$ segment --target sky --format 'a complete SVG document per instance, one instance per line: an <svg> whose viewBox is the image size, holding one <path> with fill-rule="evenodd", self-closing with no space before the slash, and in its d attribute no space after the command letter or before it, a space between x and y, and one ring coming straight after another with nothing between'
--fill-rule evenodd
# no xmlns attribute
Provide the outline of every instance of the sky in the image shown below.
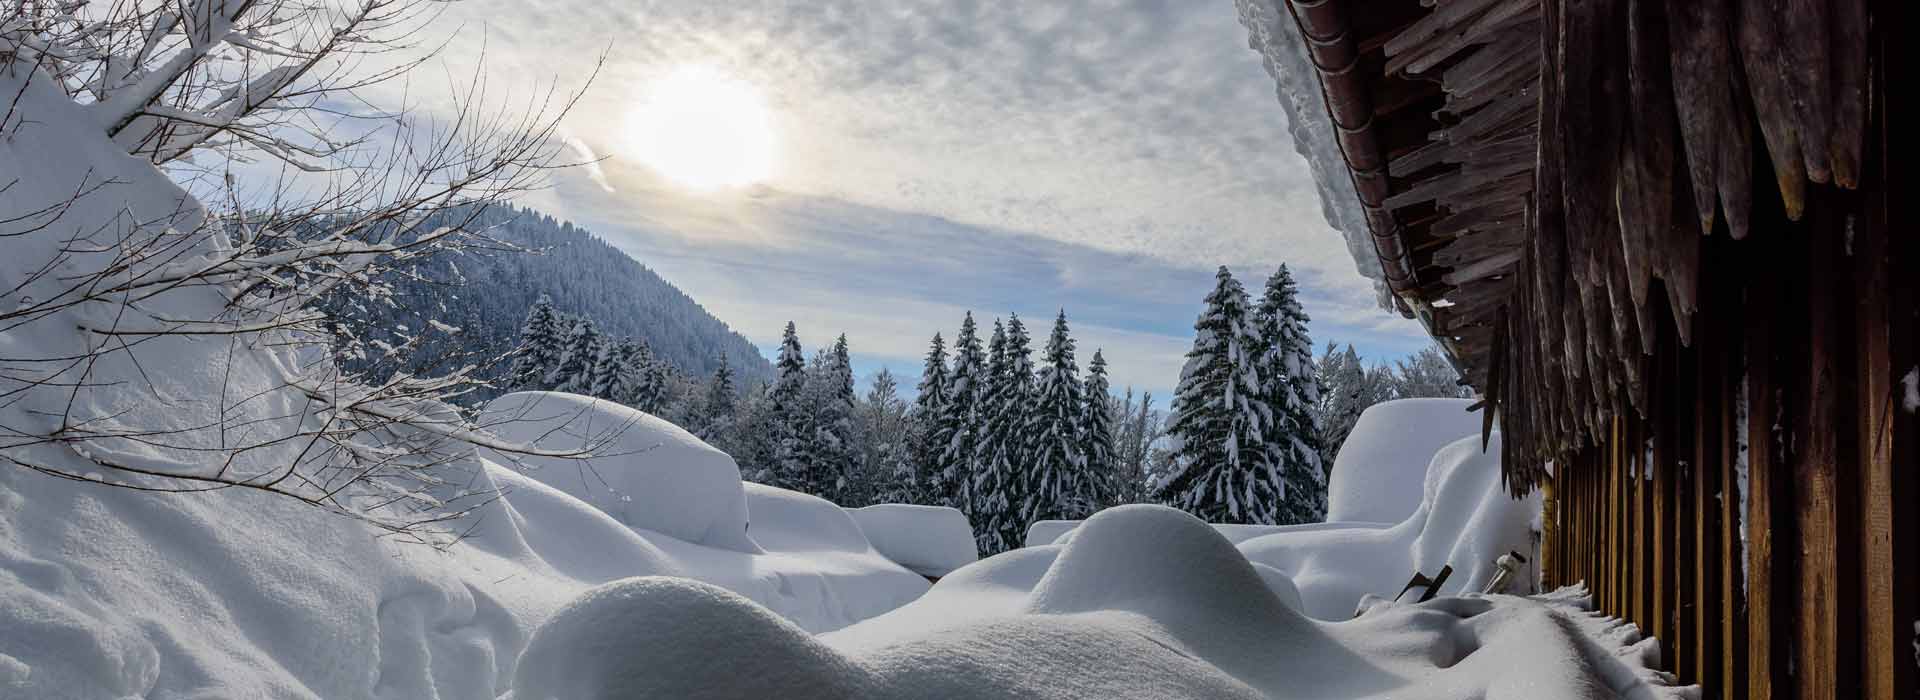
<svg viewBox="0 0 1920 700"><path fill-rule="evenodd" d="M1175 381L1215 267L1226 264L1253 294L1281 263L1299 279L1315 342L1353 342L1369 358L1399 358L1427 343L1417 325L1382 309L1323 216L1305 161L1295 154L1274 89L1229 0L1112 1L1002 0L651 0L473 0L448 6L447 18L458 25L441 56L448 76L481 65L491 85L581 89L599 61L605 61L562 129L571 151L599 162L554 174L551 187L523 198L523 203L587 227L657 271L767 351L792 319L809 351L844 331L862 377L885 365L911 386L933 333L951 337L969 309L987 329L994 318L1018 313L1041 339L1058 311L1068 314L1083 368L1097 347L1107 356L1116 387L1134 385L1165 395ZM766 169L753 185L705 189L684 187L647 157L661 87L690 67L751 92L764 110Z"/></svg>

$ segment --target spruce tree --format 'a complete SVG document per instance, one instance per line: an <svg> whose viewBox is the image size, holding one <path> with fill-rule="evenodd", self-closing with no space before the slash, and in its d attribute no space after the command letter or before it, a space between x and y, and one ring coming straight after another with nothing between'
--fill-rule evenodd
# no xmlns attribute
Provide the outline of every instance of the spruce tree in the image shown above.
<svg viewBox="0 0 1920 700"><path fill-rule="evenodd" d="M556 391L586 395L590 393L593 365L600 352L602 340L596 324L589 318L573 318L567 338L565 348L558 363L548 377L548 384Z"/></svg>
<svg viewBox="0 0 1920 700"><path fill-rule="evenodd" d="M1194 341L1175 392L1169 431L1176 447L1174 468L1160 480L1158 494L1162 501L1211 523L1275 524L1279 512L1282 485L1274 472L1268 470L1265 438L1271 413L1256 364L1260 341L1253 333L1252 314L1246 293L1224 265L1216 273L1216 287L1205 299L1206 307L1196 321Z"/></svg>
<svg viewBox="0 0 1920 700"><path fill-rule="evenodd" d="M1315 417L1319 430L1322 466L1329 480L1339 450L1357 423L1360 413L1373 402L1372 396L1376 394L1358 355L1350 343L1343 351L1330 341L1315 365L1321 389L1321 399L1316 405Z"/></svg>
<svg viewBox="0 0 1920 700"><path fill-rule="evenodd" d="M586 394L602 400L613 401L620 369L621 343L608 342L603 338L598 347L588 377Z"/></svg>
<svg viewBox="0 0 1920 700"><path fill-rule="evenodd" d="M663 370L653 356L645 341L628 338L619 343L616 353L616 369L614 377L614 385L611 391L613 400L650 414L659 412L664 391L664 383L660 375Z"/></svg>
<svg viewBox="0 0 1920 700"><path fill-rule="evenodd" d="M775 436L773 460L767 482L771 485L802 491L810 482L810 445L813 435L811 407L806 404L807 371L794 324L789 321L784 332L780 352L775 364L778 374L767 395L772 415Z"/></svg>
<svg viewBox="0 0 1920 700"><path fill-rule="evenodd" d="M988 412L981 447L988 458L980 464L973 479L976 514L980 520L976 526L983 536L980 543L983 553L996 553L1017 547L1021 544L1027 523L1023 515L1024 493L1024 472L1031 463L1028 440L1023 435L1033 409L1034 381L1029 337L1017 314L1011 314L1005 328L1000 371L995 372L990 397L984 402Z"/></svg>
<svg viewBox="0 0 1920 700"><path fill-rule="evenodd" d="M1313 413L1321 394L1312 354L1313 347L1307 328L1309 318L1297 300L1297 289L1288 268L1283 264L1268 280L1253 319L1261 342L1256 366L1262 381L1262 392L1271 413L1271 426L1265 434L1267 469L1282 482L1282 499L1276 522L1282 524L1317 522L1324 518L1326 498L1325 472L1321 460L1320 434Z"/></svg>
<svg viewBox="0 0 1920 700"><path fill-rule="evenodd" d="M852 460L852 417L855 396L847 337L842 333L834 345L817 356L817 374L810 372L810 380L814 381L815 438L811 447L811 493L834 500L848 487L847 469Z"/></svg>
<svg viewBox="0 0 1920 700"><path fill-rule="evenodd" d="M549 297L543 293L530 309L520 331L518 353L511 365L508 386L515 390L527 391L548 389L547 377L558 364L565 347L564 329Z"/></svg>
<svg viewBox="0 0 1920 700"><path fill-rule="evenodd" d="M977 461L978 419L987 371L974 319L969 311L964 317L955 341L953 362L930 448L935 455L928 486L930 503L955 507L973 519L971 481Z"/></svg>
<svg viewBox="0 0 1920 700"><path fill-rule="evenodd" d="M899 456L908 467L909 474L906 480L910 487L896 490L894 498L906 503L946 503L946 495L935 490L935 476L940 469L940 457L945 450L938 440L940 424L946 404L949 381L946 349L943 337L936 331L926 357L913 408L909 416L908 430L910 447L907 454Z"/></svg>
<svg viewBox="0 0 1920 700"><path fill-rule="evenodd" d="M1097 348L1089 365L1080 412L1080 450L1084 460L1084 473L1088 476L1083 483L1080 499L1089 504L1089 512L1116 504L1116 495L1120 486L1114 460L1114 438L1111 402L1106 360Z"/></svg>
<svg viewBox="0 0 1920 700"><path fill-rule="evenodd" d="M1090 514L1094 505L1088 493L1091 480L1082 451L1082 415L1085 399L1068 325L1062 309L1057 318L1043 352L1043 363L1035 378L1034 393L1020 437L1025 441L1025 458L1017 465L1021 481L1021 522L1026 524L1045 519L1078 519Z"/></svg>
<svg viewBox="0 0 1920 700"><path fill-rule="evenodd" d="M733 426L736 413L736 400L737 390L734 383L732 369L723 353L717 356L718 365L707 385L702 408L702 423L698 436L711 443L719 439L730 431Z"/></svg>

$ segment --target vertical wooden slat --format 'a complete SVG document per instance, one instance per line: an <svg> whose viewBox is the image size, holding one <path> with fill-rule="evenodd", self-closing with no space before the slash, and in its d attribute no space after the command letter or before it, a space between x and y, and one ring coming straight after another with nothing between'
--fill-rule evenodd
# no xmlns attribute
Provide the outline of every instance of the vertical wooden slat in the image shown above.
<svg viewBox="0 0 1920 700"><path fill-rule="evenodd" d="M1855 495L1841 485L1853 482L1857 468L1850 455L1854 426L1850 421L1853 386L1848 368L1851 358L1849 275L1838 274L1845 233L1832 191L1817 191L1808 203L1807 299L1806 370L1805 413L1794 428L1797 444L1792 456L1793 506L1799 554L1796 589L1798 596L1795 632L1793 673L1801 698L1835 697L1845 678L1855 676L1850 651L1858 642L1847 602L1855 596L1856 539L1849 537L1843 517Z"/></svg>
<svg viewBox="0 0 1920 700"><path fill-rule="evenodd" d="M1740 420L1739 403L1747 381L1743 346L1740 333L1744 319L1744 291L1739 287L1740 279L1719 287L1716 299L1724 310L1717 326L1730 342L1715 354L1722 359L1720 393L1722 409L1718 417L1721 453L1720 467L1719 548L1722 553L1720 569L1721 699L1734 700L1748 697L1748 613L1746 607L1746 574L1747 548L1742 544L1743 520L1746 516L1740 493L1739 463L1748 458L1741 451L1740 437L1750 426ZM1723 249L1730 242L1726 237L1717 236L1709 241L1714 247Z"/></svg>
<svg viewBox="0 0 1920 700"><path fill-rule="evenodd" d="M1689 547L1682 557L1683 561L1699 563L1693 569L1687 614L1687 669L1692 674L1682 679L1699 683L1710 697L1723 697L1719 659L1723 651L1717 615L1719 611L1717 578L1723 553L1716 547L1718 534L1716 495L1719 490L1718 477L1720 473L1719 413L1731 408L1720 401L1719 374L1703 366L1720 341L1709 332L1696 335L1695 348L1684 355L1683 374L1694 378L1687 404L1691 409L1688 416L1694 438L1688 500L1683 519ZM1723 314L1725 309L1712 309Z"/></svg>
<svg viewBox="0 0 1920 700"><path fill-rule="evenodd" d="M1670 367L1671 349L1663 343L1661 355L1650 368L1659 379L1658 399L1654 401L1653 450L1650 479L1645 482L1650 494L1642 499L1643 506L1649 509L1651 523L1646 537L1650 542L1650 554L1646 565L1653 577L1648 586L1651 631L1660 641L1663 662L1668 670L1674 670L1672 613L1674 608L1675 576L1672 545L1674 498L1673 487L1676 470L1676 461L1673 449L1675 436L1671 424L1673 412L1668 400L1673 379Z"/></svg>
<svg viewBox="0 0 1920 700"><path fill-rule="evenodd" d="M1773 448L1774 392L1772 365L1772 304L1779 293L1762 265L1756 280L1749 287L1746 301L1748 424L1738 428L1748 433L1747 506L1743 519L1747 548L1746 582L1748 699L1767 700L1775 697L1775 673L1785 675L1784 640L1777 647L1774 632L1774 539L1778 532L1775 514Z"/></svg>
<svg viewBox="0 0 1920 700"><path fill-rule="evenodd" d="M1904 406L1906 388L1899 383L1906 373L1919 371L1915 330L1920 324L1920 305L1915 285L1906 277L1920 262L1920 247L1911 235L1891 235L1887 197L1898 174L1887 167L1886 71L1876 71L1873 81L1874 104L1865 163L1856 275L1865 289L1886 291L1879 295L1861 295L1856 322L1860 337L1859 402L1865 414L1861 423L1862 583L1860 612L1864 698L1920 698L1920 595L1920 529L1920 489L1916 489L1920 452L1916 452L1916 413ZM1877 21L1870 33L1870 50L1881 66L1889 65L1885 33Z"/></svg>
<svg viewBox="0 0 1920 700"><path fill-rule="evenodd" d="M1665 598L1659 594L1671 573L1665 569L1665 550L1660 525L1667 503L1661 490L1659 478L1665 470L1667 455L1660 448L1648 455L1646 441L1648 432L1656 432L1656 445L1660 444L1657 434L1663 421L1665 412L1658 399L1664 390L1657 386L1651 389L1653 396L1648 429L1641 430L1632 445L1636 459L1641 463L1640 488L1633 507L1644 514L1639 523L1640 531L1635 534L1636 546L1640 553L1635 568L1640 575L1636 583L1639 590L1635 602L1640 611L1638 622L1644 632L1660 639L1663 648L1668 641L1662 615L1655 611L1664 610ZM1672 660L1670 654L1662 653L1662 661L1670 668ZM1649 363L1647 370L1658 373L1658 363ZM1649 374L1657 385L1659 380L1658 374Z"/></svg>

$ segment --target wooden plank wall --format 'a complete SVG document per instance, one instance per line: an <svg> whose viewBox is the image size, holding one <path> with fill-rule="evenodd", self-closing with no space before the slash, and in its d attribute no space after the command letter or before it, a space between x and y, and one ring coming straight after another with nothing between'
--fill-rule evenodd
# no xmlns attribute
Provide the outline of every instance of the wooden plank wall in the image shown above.
<svg viewBox="0 0 1920 700"><path fill-rule="evenodd" d="M1661 637L1666 666L1686 682L1703 684L1708 698L1920 698L1920 417L1908 407L1906 378L1919 385L1920 238L1890 220L1883 103L1876 103L1865 181L1859 191L1813 186L1801 221L1788 221L1778 200L1755 202L1754 226L1774 229L1740 242L1718 234L1704 239L1701 303L1692 347L1664 337L1645 361L1653 409L1616 418L1605 444L1586 447L1557 465L1549 488L1543 573L1550 586L1586 581L1599 608Z"/></svg>

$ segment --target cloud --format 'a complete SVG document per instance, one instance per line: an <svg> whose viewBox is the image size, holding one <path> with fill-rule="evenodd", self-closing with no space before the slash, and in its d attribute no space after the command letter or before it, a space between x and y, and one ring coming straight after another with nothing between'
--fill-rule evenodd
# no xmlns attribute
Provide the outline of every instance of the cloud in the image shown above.
<svg viewBox="0 0 1920 700"><path fill-rule="evenodd" d="M814 344L845 330L858 353L910 377L933 331L951 331L970 308L983 320L1013 311L1042 324L1064 306L1081 341L1082 364L1104 347L1118 383L1170 389L1215 265L1228 264L1252 291L1283 261L1296 273L1316 338L1353 342L1369 355L1399 355L1425 344L1417 325L1376 309L1371 284L1357 274L1342 239L1326 225L1306 163L1295 153L1272 85L1227 0L1197 3L1180 0L889 0L643 0L474 0L450 6L449 16L486 30L462 32L444 54L454 76L484 60L493 84L578 86L605 52L605 65L564 128L571 148L605 157L589 172L568 171L525 202L595 229L667 277L765 347L790 318ZM627 152L629 114L652 82L686 64L706 64L763 90L779 142L774 174L763 189L693 197L662 182Z"/></svg>

